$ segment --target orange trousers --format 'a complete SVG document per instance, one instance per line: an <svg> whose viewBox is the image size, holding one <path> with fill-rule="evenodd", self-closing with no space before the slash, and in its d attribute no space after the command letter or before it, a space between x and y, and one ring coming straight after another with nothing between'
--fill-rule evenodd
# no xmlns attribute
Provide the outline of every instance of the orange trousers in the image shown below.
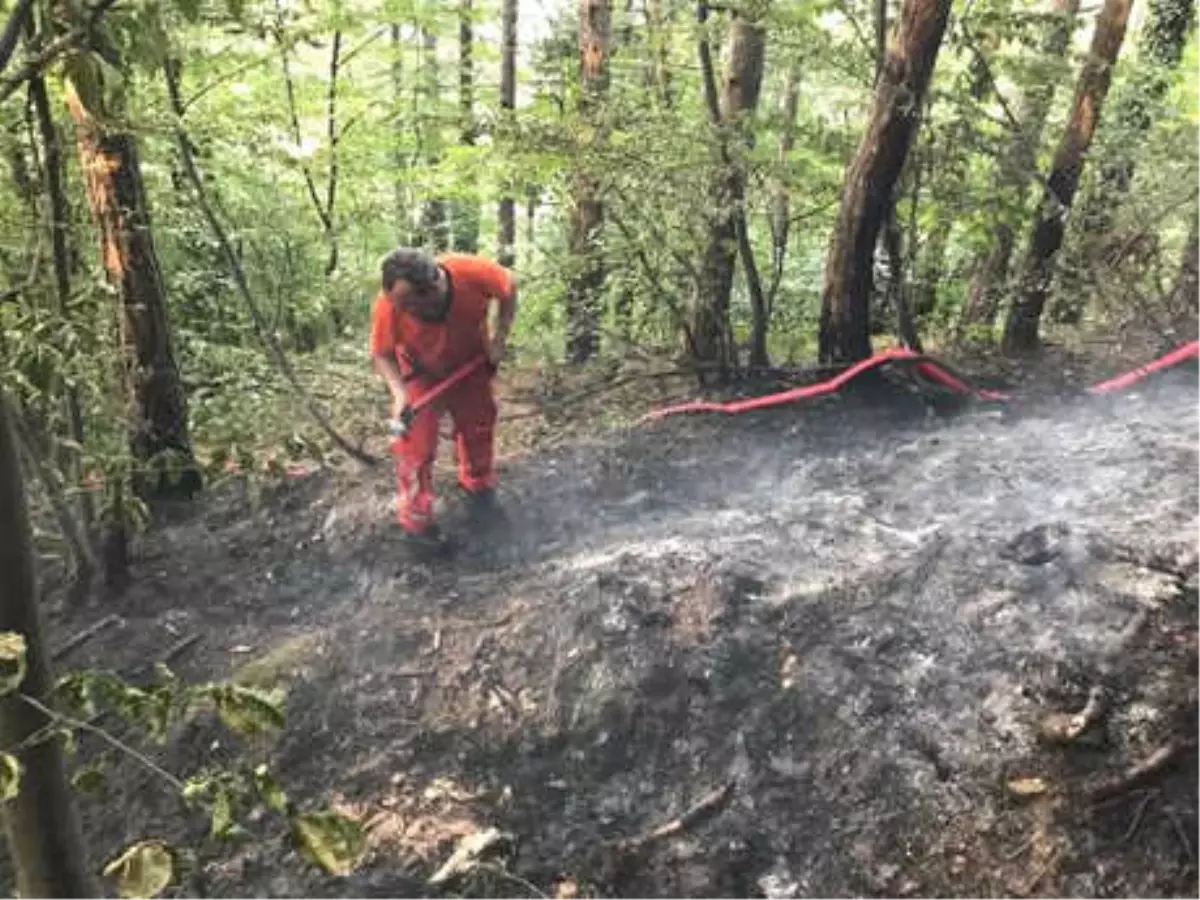
<svg viewBox="0 0 1200 900"><path fill-rule="evenodd" d="M433 469L436 458L440 423L443 413L448 412L454 425L458 464L458 479L461 486L470 493L478 493L494 488L496 481L494 466L494 430L497 417L497 408L492 389L492 372L483 367L452 388L416 415L407 433L392 442L398 489L397 517L404 531L417 534L427 531L433 525ZM436 385L415 378L405 385L409 403L415 403Z"/></svg>

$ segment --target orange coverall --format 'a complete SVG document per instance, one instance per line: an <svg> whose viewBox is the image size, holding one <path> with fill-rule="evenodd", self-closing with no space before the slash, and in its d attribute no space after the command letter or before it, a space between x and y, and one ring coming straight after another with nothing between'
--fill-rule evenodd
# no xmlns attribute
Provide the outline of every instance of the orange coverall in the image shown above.
<svg viewBox="0 0 1200 900"><path fill-rule="evenodd" d="M371 350L374 356L396 353L409 405L418 401L428 391L465 364L488 351L487 319L490 300L495 297L501 305L513 303L514 277L509 270L489 260L466 254L447 254L437 259L449 279L450 300L448 312L440 322L427 322L399 308L382 292L376 299L372 319ZM401 527L409 533L422 534L433 525L433 474L442 412L449 412L456 432L459 483L469 493L480 493L495 487L493 434L498 412L492 389L492 371L485 364L417 414L405 435L392 441L398 488L398 519Z"/></svg>

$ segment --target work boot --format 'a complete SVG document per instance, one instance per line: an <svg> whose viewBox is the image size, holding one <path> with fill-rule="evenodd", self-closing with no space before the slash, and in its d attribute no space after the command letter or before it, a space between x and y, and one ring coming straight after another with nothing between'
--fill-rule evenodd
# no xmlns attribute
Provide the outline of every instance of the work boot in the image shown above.
<svg viewBox="0 0 1200 900"><path fill-rule="evenodd" d="M477 527L489 528L504 524L507 520L494 489L489 488L481 491L466 492L467 514L469 521Z"/></svg>
<svg viewBox="0 0 1200 900"><path fill-rule="evenodd" d="M420 562L431 561L447 557L454 551L453 543L436 524L421 532L402 531L403 544L407 552L411 554L415 560Z"/></svg>

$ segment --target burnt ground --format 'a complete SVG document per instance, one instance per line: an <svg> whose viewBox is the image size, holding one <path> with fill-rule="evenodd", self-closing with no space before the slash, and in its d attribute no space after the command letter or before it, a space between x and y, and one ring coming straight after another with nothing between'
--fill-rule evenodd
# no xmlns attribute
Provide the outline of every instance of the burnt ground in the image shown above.
<svg viewBox="0 0 1200 900"><path fill-rule="evenodd" d="M692 416L606 434L504 465L502 498L510 521L436 567L407 561L391 525L389 473L320 473L255 497L232 488L211 492L200 513L155 532L140 549L139 580L120 598L54 618L49 628L56 643L110 611L124 619L71 654L59 667L135 667L198 635L171 664L186 679L226 677L288 686L288 730L266 751L297 801L327 796L371 825L371 854L350 878L323 876L277 842L231 848L213 856L202 889L214 896L377 896L451 893L742 896L920 895L1195 896L1197 889L1196 667L1197 401L1194 369L1114 399L1042 401L1015 414L981 407L933 418L918 404L846 398L734 418ZM85 827L98 862L128 841L157 834L185 843L204 834L143 770L124 764L104 799L84 801ZM491 874L439 889L425 883L461 837L492 825L516 837L506 865L528 885ZM201 719L179 734L160 758L183 772L227 753L227 736ZM1105 689L1107 715L1065 747L1038 736L1048 715L1079 712L1095 687ZM732 786L706 819L621 852L619 841L646 834L724 786ZM1170 765L1105 793L1105 784L1171 741L1185 743ZM1010 781L1040 776L1045 793L1015 798Z"/></svg>

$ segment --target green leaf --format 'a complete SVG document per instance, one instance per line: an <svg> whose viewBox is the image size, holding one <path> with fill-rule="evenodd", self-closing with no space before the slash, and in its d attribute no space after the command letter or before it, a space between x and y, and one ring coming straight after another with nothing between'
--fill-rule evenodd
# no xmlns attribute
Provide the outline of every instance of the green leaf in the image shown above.
<svg viewBox="0 0 1200 900"><path fill-rule="evenodd" d="M360 825L356 822L335 812L301 813L292 818L292 836L309 859L330 874L344 876L350 873L362 858L366 848L365 835Z"/></svg>
<svg viewBox="0 0 1200 900"><path fill-rule="evenodd" d="M120 856L108 863L102 873L107 877L116 877L119 895L124 898L149 898L157 896L170 884L174 876L174 864L172 852L168 845L160 841L142 841L130 846Z"/></svg>
<svg viewBox="0 0 1200 900"><path fill-rule="evenodd" d="M193 777L186 782L182 793L183 799L188 802L193 802L203 798L211 790L212 784L211 779L204 777Z"/></svg>
<svg viewBox="0 0 1200 900"><path fill-rule="evenodd" d="M261 764L255 768L254 777L255 786L261 798L267 807L276 812L283 813L287 811L289 803L288 797L268 770L266 764Z"/></svg>
<svg viewBox="0 0 1200 900"><path fill-rule="evenodd" d="M0 695L7 695L17 690L25 677L27 661L26 657L27 649L26 641L24 636L15 632L0 632Z"/></svg>
<svg viewBox="0 0 1200 900"><path fill-rule="evenodd" d="M276 698L264 692L237 685L221 685L211 693L217 707L218 713L227 726L239 734L250 735L281 729L285 723L285 716Z"/></svg>
<svg viewBox="0 0 1200 900"><path fill-rule="evenodd" d="M5 803L15 798L19 794L20 781L23 774L23 765L17 757L8 753L0 753L0 801Z"/></svg>
<svg viewBox="0 0 1200 900"><path fill-rule="evenodd" d="M107 783L105 774L99 766L87 766L77 770L72 779L72 783L76 790L88 794L97 794L103 792Z"/></svg>
<svg viewBox="0 0 1200 900"><path fill-rule="evenodd" d="M211 815L211 837L220 838L228 836L235 824L232 797L229 791L222 786L217 791L214 800Z"/></svg>

